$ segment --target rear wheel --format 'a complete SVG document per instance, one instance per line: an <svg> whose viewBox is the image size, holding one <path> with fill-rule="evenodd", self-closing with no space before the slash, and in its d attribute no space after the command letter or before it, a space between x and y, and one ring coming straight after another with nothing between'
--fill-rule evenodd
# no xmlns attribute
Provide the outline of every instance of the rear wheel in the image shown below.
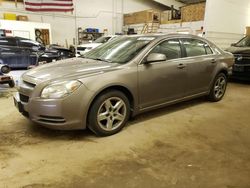
<svg viewBox="0 0 250 188"><path fill-rule="evenodd" d="M209 96L208 96L210 101L216 102L221 100L223 97L225 93L227 85L227 76L223 73L219 73L216 77L213 84L212 88L211 88Z"/></svg>
<svg viewBox="0 0 250 188"><path fill-rule="evenodd" d="M128 119L130 115L130 105L128 99L125 94L119 91L115 90L111 90L102 94L96 99L91 107L89 112L88 123L88 127L95 133L100 136L107 136L112 135L120 131L124 126L128 120Z"/></svg>

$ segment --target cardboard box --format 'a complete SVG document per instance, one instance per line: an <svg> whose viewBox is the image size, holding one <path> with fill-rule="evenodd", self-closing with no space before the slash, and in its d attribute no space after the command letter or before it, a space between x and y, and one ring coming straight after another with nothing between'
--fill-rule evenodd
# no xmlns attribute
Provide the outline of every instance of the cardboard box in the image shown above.
<svg viewBox="0 0 250 188"><path fill-rule="evenodd" d="M18 21L28 21L28 17L23 15L18 15L17 18Z"/></svg>
<svg viewBox="0 0 250 188"><path fill-rule="evenodd" d="M159 11L150 9L151 10L148 10L126 14L124 16L124 25L138 24L145 23L156 22L160 22L160 13Z"/></svg>
<svg viewBox="0 0 250 188"><path fill-rule="evenodd" d="M7 20L16 20L16 14L10 13L4 13L3 16L4 19Z"/></svg>
<svg viewBox="0 0 250 188"><path fill-rule="evenodd" d="M195 4L188 5L181 7L181 16L182 22L189 22L196 21L200 21L204 20L205 10L205 8L206 4L204 3L199 3Z"/></svg>
<svg viewBox="0 0 250 188"><path fill-rule="evenodd" d="M250 36L250 26L246 27L246 35L249 36Z"/></svg>

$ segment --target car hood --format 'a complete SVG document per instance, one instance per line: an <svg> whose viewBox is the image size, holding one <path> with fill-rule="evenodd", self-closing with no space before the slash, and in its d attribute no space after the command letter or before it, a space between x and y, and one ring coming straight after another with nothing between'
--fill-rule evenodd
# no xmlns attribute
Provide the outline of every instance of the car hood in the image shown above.
<svg viewBox="0 0 250 188"><path fill-rule="evenodd" d="M230 52L234 54L243 54L250 55L250 47L233 47L235 46L231 47L225 50L229 52Z"/></svg>
<svg viewBox="0 0 250 188"><path fill-rule="evenodd" d="M84 44L77 46L79 47L83 47L87 48L91 47L94 48L101 45L103 43L86 43L88 44Z"/></svg>
<svg viewBox="0 0 250 188"><path fill-rule="evenodd" d="M112 71L118 69L119 65L120 64L113 63L109 63L101 61L94 60L83 58L71 58L73 59L69 59L58 61L54 63L42 65L30 70L25 73L24 74L22 78L25 80L32 80L35 84L47 81L51 81L69 79L80 79L89 76L97 74L101 74L108 71Z"/></svg>

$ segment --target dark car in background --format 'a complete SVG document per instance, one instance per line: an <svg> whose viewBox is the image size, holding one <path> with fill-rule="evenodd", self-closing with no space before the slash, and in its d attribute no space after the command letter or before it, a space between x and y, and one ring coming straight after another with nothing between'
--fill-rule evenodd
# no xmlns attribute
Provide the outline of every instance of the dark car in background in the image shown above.
<svg viewBox="0 0 250 188"><path fill-rule="evenodd" d="M232 70L232 78L243 80L250 80L250 36L246 36L238 42L234 44L229 48L228 47L227 51L232 52L235 58L235 63Z"/></svg>
<svg viewBox="0 0 250 188"><path fill-rule="evenodd" d="M37 42L32 40L19 37L0 37L0 64L5 64L9 66L11 68L27 68L30 66L34 66L38 65L38 62L44 62L48 63L50 62L68 58L71 58L75 56L75 53L68 49L58 46L53 45L48 48L46 48L41 44Z"/></svg>
<svg viewBox="0 0 250 188"><path fill-rule="evenodd" d="M9 66L11 68L26 68L30 65L32 65L36 64L38 54L43 52L45 49L45 47L39 43L28 39L17 37L0 37L0 64L5 64Z"/></svg>
<svg viewBox="0 0 250 188"><path fill-rule="evenodd" d="M61 46L57 45L50 45L45 49L44 53L39 56L38 61L39 62L44 63L48 63L64 59L71 58L75 57L75 52L71 50Z"/></svg>

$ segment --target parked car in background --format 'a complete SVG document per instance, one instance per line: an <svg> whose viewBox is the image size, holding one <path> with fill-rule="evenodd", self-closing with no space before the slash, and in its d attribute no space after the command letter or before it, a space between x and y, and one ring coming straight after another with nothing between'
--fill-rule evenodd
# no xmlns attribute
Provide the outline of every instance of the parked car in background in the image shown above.
<svg viewBox="0 0 250 188"><path fill-rule="evenodd" d="M46 48L41 44L37 42L32 40L19 37L0 37L0 64L5 64L9 66L11 68L26 68L30 66L36 66L39 62L43 61L44 62L50 62L63 59L75 57L75 53L68 49L58 46L53 45L49 48Z"/></svg>
<svg viewBox="0 0 250 188"><path fill-rule="evenodd" d="M246 36L238 42L234 44L229 48L226 50L234 54L235 59L235 63L232 70L232 78L244 80L250 80L250 36Z"/></svg>
<svg viewBox="0 0 250 188"><path fill-rule="evenodd" d="M5 64L9 66L11 68L26 68L30 65L33 65L37 63L37 56L45 50L45 47L39 43L28 39L17 37L0 37L0 64Z"/></svg>
<svg viewBox="0 0 250 188"><path fill-rule="evenodd" d="M82 55L87 52L107 42L112 40L118 36L116 35L110 35L106 36L103 36L99 38L92 42L84 44L78 45L77 50L77 55Z"/></svg>
<svg viewBox="0 0 250 188"><path fill-rule="evenodd" d="M134 116L140 113L197 97L206 96L212 101L220 101L223 97L226 91L228 71L234 62L234 58L231 53L223 51L212 43L203 38L191 35L175 34L167 35L145 35L123 36L113 40L87 53L80 58L67 59L56 63L44 65L28 71L21 77L20 88L14 98L15 103L21 113L35 122L50 128L57 129L82 129L89 128L98 135L106 136L114 134L120 131L128 120L130 116Z"/></svg>
<svg viewBox="0 0 250 188"><path fill-rule="evenodd" d="M58 45L50 45L45 49L44 53L39 56L38 62L48 63L64 59L72 58L75 57L75 53L71 50Z"/></svg>
<svg viewBox="0 0 250 188"><path fill-rule="evenodd" d="M1 65L0 63L0 84L8 84L11 88L15 86L15 83L12 76L6 75L4 75L10 72L10 68L6 65Z"/></svg>

